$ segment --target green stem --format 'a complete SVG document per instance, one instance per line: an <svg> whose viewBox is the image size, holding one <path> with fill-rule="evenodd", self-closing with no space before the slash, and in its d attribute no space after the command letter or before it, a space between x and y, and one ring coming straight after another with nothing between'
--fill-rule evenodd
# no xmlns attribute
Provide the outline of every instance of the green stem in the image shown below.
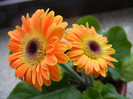
<svg viewBox="0 0 133 99"><path fill-rule="evenodd" d="M85 79L86 85L86 86L90 85L90 80L88 76L88 75L85 74L85 71L83 71L81 72Z"/></svg>
<svg viewBox="0 0 133 99"><path fill-rule="evenodd" d="M88 77L90 81L90 85L92 85L94 81L94 80L93 76L88 76Z"/></svg>
<svg viewBox="0 0 133 99"><path fill-rule="evenodd" d="M86 88L87 88L93 84L94 80L93 76L90 76L86 75L85 71L83 71L81 72L85 79L86 84Z"/></svg>
<svg viewBox="0 0 133 99"><path fill-rule="evenodd" d="M68 73L68 74L77 80L82 84L85 84L85 82L82 78L82 77L77 74L77 72L76 72L67 64L60 64Z"/></svg>

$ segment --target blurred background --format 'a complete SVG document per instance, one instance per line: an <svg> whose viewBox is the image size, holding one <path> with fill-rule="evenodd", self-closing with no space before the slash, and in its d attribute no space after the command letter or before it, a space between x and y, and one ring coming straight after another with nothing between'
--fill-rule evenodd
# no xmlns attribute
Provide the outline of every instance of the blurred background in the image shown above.
<svg viewBox="0 0 133 99"><path fill-rule="evenodd" d="M64 21L66 21L69 23L68 27L70 27L74 23L80 18L87 15L91 15L95 17L99 21L102 28L104 32L106 31L113 26L116 25L122 26L125 30L127 34L128 38L131 42L133 45L133 0L0 0L0 99L6 99L9 94L15 86L20 80L16 79L14 75L14 70L12 70L9 66L9 62L7 62L6 58L8 57L9 53L9 51L6 46L7 46L9 40L8 31L15 29L16 24L17 25L21 25L21 16L24 15L25 17L26 13L30 13L30 17L37 9L42 9L46 10L48 8L55 11L56 15L61 15L64 17ZM129 82L131 83L128 83L127 96L129 99L133 99L133 82ZM132 47L132 51L133 53L133 49Z"/></svg>
<svg viewBox="0 0 133 99"><path fill-rule="evenodd" d="M69 18L73 17L82 16L87 14L91 14L107 12L116 10L125 9L129 8L133 6L133 0L0 0L0 28L1 28L7 27L14 26L17 24L15 23L20 24L20 18L22 15L26 15L26 13L30 13L31 16L37 9L45 9L50 8L50 9L55 11L57 15L58 14L61 15L65 18Z"/></svg>

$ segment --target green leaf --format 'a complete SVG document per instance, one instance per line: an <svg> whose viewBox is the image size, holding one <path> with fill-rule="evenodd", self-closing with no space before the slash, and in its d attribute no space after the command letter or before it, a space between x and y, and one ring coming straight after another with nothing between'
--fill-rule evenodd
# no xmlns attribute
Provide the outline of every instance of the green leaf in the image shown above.
<svg viewBox="0 0 133 99"><path fill-rule="evenodd" d="M98 21L92 16L86 16L82 18L80 18L77 22L77 24L86 26L86 22L88 22L89 26L89 27L93 26L99 34L102 33L100 25Z"/></svg>
<svg viewBox="0 0 133 99"><path fill-rule="evenodd" d="M104 87L104 85L101 81L95 80L93 84L94 87L92 88L94 88L100 92L101 93Z"/></svg>
<svg viewBox="0 0 133 99"><path fill-rule="evenodd" d="M13 54L13 51L11 51L10 50L9 55Z"/></svg>
<svg viewBox="0 0 133 99"><path fill-rule="evenodd" d="M117 94L118 94L117 90L115 88L112 84L107 83L104 87L103 91L102 92L102 96L105 97L106 96L107 97L112 96L112 97Z"/></svg>
<svg viewBox="0 0 133 99"><path fill-rule="evenodd" d="M119 99L115 97L103 97L105 98L101 98L104 99Z"/></svg>
<svg viewBox="0 0 133 99"><path fill-rule="evenodd" d="M100 95L99 91L92 87L89 88L89 89L83 92L83 95L84 99L101 99L101 93Z"/></svg>
<svg viewBox="0 0 133 99"><path fill-rule="evenodd" d="M130 58L123 63L121 69L121 77L124 82L128 82L133 80L133 54L132 52L131 58Z"/></svg>
<svg viewBox="0 0 133 99"><path fill-rule="evenodd" d="M80 91L78 90L73 86L64 86L64 87L59 89L58 87L55 91L55 89L52 91L46 90L49 92L41 92L39 91L35 88L30 85L23 83L25 82L21 82L19 83L18 83L14 89L10 94L7 99L49 99L47 98L52 99L82 99L82 95ZM53 87L55 87L54 85ZM50 87L49 88L50 90Z"/></svg>
<svg viewBox="0 0 133 99"><path fill-rule="evenodd" d="M108 84L104 85L104 90L103 88L102 95L104 97L109 97L107 98L111 97L109 98L113 97L112 98L124 99L128 99L124 97L119 94L118 93L115 87L111 84L107 83Z"/></svg>
<svg viewBox="0 0 133 99"><path fill-rule="evenodd" d="M44 85L42 88L44 92L44 93L48 93L54 91L65 87L70 86L69 82L70 76L68 74L64 74L62 80L58 82L54 82L53 80L51 86L48 87Z"/></svg>
<svg viewBox="0 0 133 99"><path fill-rule="evenodd" d="M42 95L31 98L29 99L82 99L82 95L80 91L78 90L73 86L70 86L68 87L54 91L47 94Z"/></svg>
<svg viewBox="0 0 133 99"><path fill-rule="evenodd" d="M93 87L91 87L87 90L83 92L83 99L128 99L120 95L119 94L116 89L113 85L108 83L109 84L103 85L101 84L103 83L96 81L98 82L93 82L96 84L93 84ZM99 86L101 85L104 87L101 87L102 89L100 92L98 88L95 88Z"/></svg>
<svg viewBox="0 0 133 99"><path fill-rule="evenodd" d="M104 32L104 36L105 36L107 37L109 42L108 43L113 45L113 47L116 51L116 54L111 56L115 58L119 61L116 63L114 63L115 67L115 69L109 67L109 70L113 79L115 80L119 80L121 77L120 73L121 71L121 66L122 62L126 60L126 59L130 57L131 53L131 46L132 46L130 42L129 42L127 38L126 33L123 28L118 26L114 26L105 33Z"/></svg>
<svg viewBox="0 0 133 99"><path fill-rule="evenodd" d="M25 82L20 82L20 84L19 82L10 94L7 99L27 99L43 94L40 92L35 88L28 84L23 83Z"/></svg>

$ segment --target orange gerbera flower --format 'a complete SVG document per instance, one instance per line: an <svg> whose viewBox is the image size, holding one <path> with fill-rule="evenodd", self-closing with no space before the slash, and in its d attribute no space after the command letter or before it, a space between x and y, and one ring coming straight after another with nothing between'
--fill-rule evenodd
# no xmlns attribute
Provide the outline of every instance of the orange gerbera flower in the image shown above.
<svg viewBox="0 0 133 99"><path fill-rule="evenodd" d="M41 91L41 87L44 83L47 86L51 85L51 80L55 81L59 81L61 78L61 71L57 65L57 63L67 63L69 59L69 58L64 52L71 47L70 43L65 41L60 41L62 38L64 34L65 29L63 29L67 26L67 22L62 22L63 18L59 14L58 16L54 16L54 11L52 11L48 13L49 8L45 13L44 10L37 10L30 19L28 13L26 17L22 16L22 27L16 26L16 30L8 32L11 37L11 38L9 42L8 48L13 51L13 54L9 56L7 60L10 61L10 66L14 69L16 69L15 76L22 80L24 77L24 81L36 87Z"/></svg>
<svg viewBox="0 0 133 99"><path fill-rule="evenodd" d="M71 61L73 61L73 64L77 66L77 71L80 72L81 72L84 68L87 75L92 75L93 73L95 77L99 76L99 74L100 74L105 77L108 70L107 68L109 64L111 66L114 68L114 66L110 61L118 62L117 61L117 60L111 57L112 56L110 55L115 53L115 50L113 49L111 44L105 44L108 42L106 37L102 37L101 35L97 34L94 28L92 26L90 29L87 22L87 27L85 27L82 25L73 24L73 28L68 29L66 30L67 34L65 34L64 38L70 42L72 43L72 50L67 53L70 58Z"/></svg>

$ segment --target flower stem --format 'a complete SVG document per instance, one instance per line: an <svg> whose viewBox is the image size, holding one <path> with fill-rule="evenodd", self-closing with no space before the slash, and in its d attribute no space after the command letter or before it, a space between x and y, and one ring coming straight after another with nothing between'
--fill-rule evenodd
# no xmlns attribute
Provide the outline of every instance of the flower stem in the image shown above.
<svg viewBox="0 0 133 99"><path fill-rule="evenodd" d="M87 76L83 70L82 72L81 72L84 77L86 82L86 86L90 85L90 80L88 76L88 74Z"/></svg>
<svg viewBox="0 0 133 99"><path fill-rule="evenodd" d="M67 64L60 64L68 73L68 74L77 80L82 84L85 84L85 82L82 78L82 77L77 74L77 72L76 72Z"/></svg>
<svg viewBox="0 0 133 99"><path fill-rule="evenodd" d="M83 71L81 72L85 79L86 83L86 88L87 88L93 84L94 80L93 76L89 76L85 74L85 71Z"/></svg>
<svg viewBox="0 0 133 99"><path fill-rule="evenodd" d="M94 80L93 76L88 76L88 77L90 81L90 85L92 85L94 81Z"/></svg>

